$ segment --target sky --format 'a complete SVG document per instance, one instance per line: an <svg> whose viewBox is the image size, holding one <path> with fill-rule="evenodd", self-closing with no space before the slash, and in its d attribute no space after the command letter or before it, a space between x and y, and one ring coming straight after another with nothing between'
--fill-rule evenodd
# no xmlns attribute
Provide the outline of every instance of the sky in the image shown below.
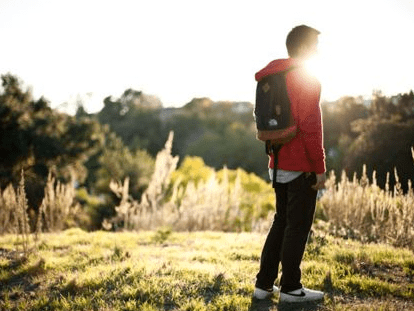
<svg viewBox="0 0 414 311"><path fill-rule="evenodd" d="M412 38L414 27L414 0L340 0L336 1L318 0L292 0L288 1L266 0L173 0L98 1L92 0L0 0L0 74L10 73L19 77L24 87L30 88L35 99L44 96L53 108L73 113L79 100L89 113L100 111L106 96L120 97L126 89L131 88L159 98L165 107L180 107L197 97L208 97L215 101L248 101L254 103L255 87L254 74L272 60L287 57L285 45L286 34L296 25L306 24L319 30L319 54L313 66L315 74L322 82L322 100L335 100L344 95L369 97L375 89L388 96L409 92L414 86L414 42Z"/></svg>

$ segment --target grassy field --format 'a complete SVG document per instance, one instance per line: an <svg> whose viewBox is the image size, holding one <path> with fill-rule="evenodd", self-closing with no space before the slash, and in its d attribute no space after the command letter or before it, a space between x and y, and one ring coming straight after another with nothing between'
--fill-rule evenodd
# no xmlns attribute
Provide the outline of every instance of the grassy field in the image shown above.
<svg viewBox="0 0 414 311"><path fill-rule="evenodd" d="M0 236L0 310L207 310L414 310L414 256L410 250L375 244L365 244L331 237L321 232L314 233L308 244L302 268L303 282L307 287L323 290L327 293L323 302L311 305L280 305L277 297L263 301L252 299L255 277L259 263L261 249L265 236L257 233L230 233L208 232L180 233L163 230L134 233L84 232L79 229L72 229L56 234L41 234L36 250L25 256L16 249L16 235Z"/></svg>

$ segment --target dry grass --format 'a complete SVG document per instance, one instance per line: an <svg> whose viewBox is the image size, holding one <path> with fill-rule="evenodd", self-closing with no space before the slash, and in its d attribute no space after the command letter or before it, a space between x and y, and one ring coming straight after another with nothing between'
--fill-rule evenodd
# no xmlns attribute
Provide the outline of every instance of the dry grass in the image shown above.
<svg viewBox="0 0 414 311"><path fill-rule="evenodd" d="M351 182L343 172L340 182L336 184L336 177L332 172L326 184L328 188L320 200L323 211L328 219L331 232L343 236L369 242L383 242L390 243L396 246L405 246L414 249L414 193L410 182L408 192L404 195L401 189L401 184L397 183L393 190L389 189L388 182L385 190L378 187L376 183L375 171L371 183L366 175L364 167L363 175L359 181L355 176ZM394 173L398 182L397 171Z"/></svg>
<svg viewBox="0 0 414 311"><path fill-rule="evenodd" d="M18 233L20 233L22 238L22 244L24 253L27 254L29 249L30 229L28 214L28 204L24 187L25 187L24 176L23 169L21 173L21 178L17 192L17 197L16 223L18 227Z"/></svg>
<svg viewBox="0 0 414 311"><path fill-rule="evenodd" d="M16 246L21 245L23 249L23 255L26 257L36 246L39 236L42 231L60 231L69 227L68 221L76 215L79 206L74 204L75 188L70 184L64 184L55 181L51 174L49 174L47 183L45 189L45 195L37 214L29 212L29 208L25 188L24 172L22 171L21 178L17 190L15 190L12 184L8 185L2 193L0 190L0 234L3 235L9 233L15 234L16 238ZM31 235L33 232L33 239L34 245L31 249ZM35 228L31 228L30 223L35 224ZM30 215L32 215L34 219L30 219Z"/></svg>
<svg viewBox="0 0 414 311"><path fill-rule="evenodd" d="M171 133L163 150L157 155L155 170L148 188L144 193L140 202L132 200L128 194L129 178L124 179L124 183L111 181L111 190L122 200L116 208L117 216L109 221L103 223L104 228L109 229L114 225L121 224L123 228L136 230L140 229L147 230L162 227L168 227L178 231L213 230L226 231L233 230L242 217L240 197L241 193L240 176L236 177L235 185L230 188L227 171L225 169L223 178L219 179L214 172L206 182L200 181L196 184L192 181L184 185L180 179L176 180L172 188L172 194L168 195L167 190L172 172L176 169L178 158L171 155L171 151L173 135Z"/></svg>
<svg viewBox="0 0 414 311"><path fill-rule="evenodd" d="M17 233L18 223L18 218L17 220L18 214L15 212L18 210L17 195L13 187L10 183L2 192L0 188L0 234L2 235L6 233Z"/></svg>
<svg viewBox="0 0 414 311"><path fill-rule="evenodd" d="M258 191L249 193L241 187L240 171L235 172L224 169L218 174L214 171L207 179L182 181L182 175L171 182L171 175L177 169L178 158L171 155L173 133L171 133L163 150L157 155L154 174L148 187L139 202L132 199L129 195L129 178L125 179L123 183L112 181L110 187L119 197L121 202L116 208L117 216L103 223L103 228L110 229L114 227L130 230L152 230L161 228L165 230L182 231L212 230L219 231L256 231L261 232L267 228L273 213L269 213L269 209L263 209L258 202L263 186ZM327 188L318 203L327 222L319 224L333 234L366 242L382 242L414 249L414 192L410 182L408 186L408 192L404 194L398 182L393 189L382 189L377 186L375 172L370 183L364 169L361 179L354 178L349 181L344 172L339 183L332 172L327 182ZM74 220L80 207L73 202L75 191L71 184L65 185L57 182L50 173L45 190L45 197L34 219L29 219L27 203L24 187L24 174L16 191L11 184L0 193L0 234L13 233L23 240L20 243L26 253L29 246L30 224L34 225L34 240L37 241L40 233L46 231L50 232L62 230L75 225ZM229 173L234 174L229 183ZM398 180L397 172L393 172Z"/></svg>
<svg viewBox="0 0 414 311"><path fill-rule="evenodd" d="M227 231L234 230L237 223L242 217L243 212L240 208L241 203L240 200L241 195L240 174L237 175L234 187L229 186L228 172L225 168L223 177L220 181L214 172L207 182L200 181L196 184L190 181L185 188L178 181L174 184L173 191L170 203L176 212L173 221L174 228L178 230L216 230Z"/></svg>
<svg viewBox="0 0 414 311"><path fill-rule="evenodd" d="M102 226L106 229L110 229L111 227L120 225L126 229L145 229L152 228L156 225L163 225L163 217L166 212L167 207L164 203L166 196L166 189L169 183L171 174L176 168L178 161L178 157L171 156L173 133L171 132L167 141L164 149L158 153L156 158L155 169L148 187L143 194L140 202L133 200L129 195L129 178L125 179L123 185L121 182L111 181L110 186L111 190L121 199L119 205L115 208L117 215L109 221L105 220Z"/></svg>
<svg viewBox="0 0 414 311"><path fill-rule="evenodd" d="M27 254L29 250L30 236L30 226L28 214L28 205L24 185L25 183L23 170L18 187L16 191L11 184L5 188L3 192L0 191L0 234L11 233L15 234L16 238L16 245L21 245L24 254Z"/></svg>
<svg viewBox="0 0 414 311"><path fill-rule="evenodd" d="M74 204L75 190L72 183L67 184L63 184L53 178L51 173L49 173L48 180L45 189L45 195L39 210L38 219L38 226L42 225L42 220L41 222L42 215L44 220L43 225L43 231L50 231L48 232L58 231L69 228L71 223L68 223L77 213L80 207L78 204Z"/></svg>
<svg viewBox="0 0 414 311"><path fill-rule="evenodd" d="M252 217L249 210L241 208L254 194L247 195L240 185L240 172L237 171L236 181L229 185L228 171L224 169L222 178L218 178L214 171L207 180L183 182L179 177L174 182L168 194L167 190L171 175L176 169L178 158L171 156L172 132L164 149L157 155L155 171L149 186L143 195L141 202L133 201L128 194L129 179L125 179L124 183L112 181L111 188L122 200L116 208L117 216L109 222L104 223L105 228L109 229L115 224L129 230L152 230L163 227L178 231L214 230L219 231L239 231L249 228L249 230L262 231L270 221L265 215ZM395 171L397 183L392 191L387 185L385 191L377 186L375 172L370 183L365 168L360 180L355 177L349 181L344 172L339 183L333 173L329 177L326 190L319 201L330 232L348 238L354 238L364 242L384 242L399 246L414 248L414 193L410 182L408 192L404 194ZM252 211L261 209L254 207ZM274 213L268 213L268 218Z"/></svg>

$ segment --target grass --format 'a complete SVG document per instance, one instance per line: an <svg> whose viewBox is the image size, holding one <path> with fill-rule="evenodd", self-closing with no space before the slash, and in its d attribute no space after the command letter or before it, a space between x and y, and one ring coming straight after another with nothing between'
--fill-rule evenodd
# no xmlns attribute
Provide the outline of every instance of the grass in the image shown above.
<svg viewBox="0 0 414 311"><path fill-rule="evenodd" d="M323 290L327 293L324 303L292 307L279 304L277 297L262 302L251 299L265 235L257 233L186 232L174 232L166 227L155 231L110 233L102 231L87 233L79 229L72 229L59 233L47 233L40 236L37 251L26 256L21 252L17 252L15 235L0 236L0 310L252 310L414 310L414 256L410 250L378 244L364 244L354 241L340 239L318 232L311 237L302 265L303 283L308 287Z"/></svg>
<svg viewBox="0 0 414 311"><path fill-rule="evenodd" d="M326 184L327 188L318 203L321 218L328 220L329 231L336 235L359 240L363 242L377 242L388 243L398 247L407 247L414 250L414 193L411 182L408 183L408 189L407 193L403 193L401 185L398 181L398 175L396 171L394 173L397 183L391 190L388 181L384 190L377 186L375 171L372 177L372 182L370 182L366 174L366 166L364 166L361 179L359 180L354 176L353 180L349 180L344 171L338 184L335 176L332 171ZM389 180L389 173L386 178Z"/></svg>
<svg viewBox="0 0 414 311"><path fill-rule="evenodd" d="M148 186L138 201L129 196L129 177L125 178L124 182L111 180L110 189L120 200L119 205L115 206L116 216L103 221L102 227L108 230L121 228L131 230L153 230L159 227L170 227L175 231L203 231L207 230L220 231L259 231L266 222L266 218L274 208L274 194L271 185L253 174L249 174L242 169L230 170L225 167L218 172L207 166L201 158L193 157L187 157L177 171L178 157L171 154L172 146L173 132L171 132L163 150L158 153L155 162L155 169Z"/></svg>

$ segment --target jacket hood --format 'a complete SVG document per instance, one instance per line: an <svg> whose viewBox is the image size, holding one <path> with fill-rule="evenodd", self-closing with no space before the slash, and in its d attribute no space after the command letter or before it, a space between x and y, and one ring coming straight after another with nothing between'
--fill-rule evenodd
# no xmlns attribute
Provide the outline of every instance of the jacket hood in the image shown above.
<svg viewBox="0 0 414 311"><path fill-rule="evenodd" d="M255 74L255 81L259 81L266 76L280 72L287 70L294 66L296 66L300 63L298 61L292 58L289 58L285 59L278 59L271 62L265 67L259 71Z"/></svg>

